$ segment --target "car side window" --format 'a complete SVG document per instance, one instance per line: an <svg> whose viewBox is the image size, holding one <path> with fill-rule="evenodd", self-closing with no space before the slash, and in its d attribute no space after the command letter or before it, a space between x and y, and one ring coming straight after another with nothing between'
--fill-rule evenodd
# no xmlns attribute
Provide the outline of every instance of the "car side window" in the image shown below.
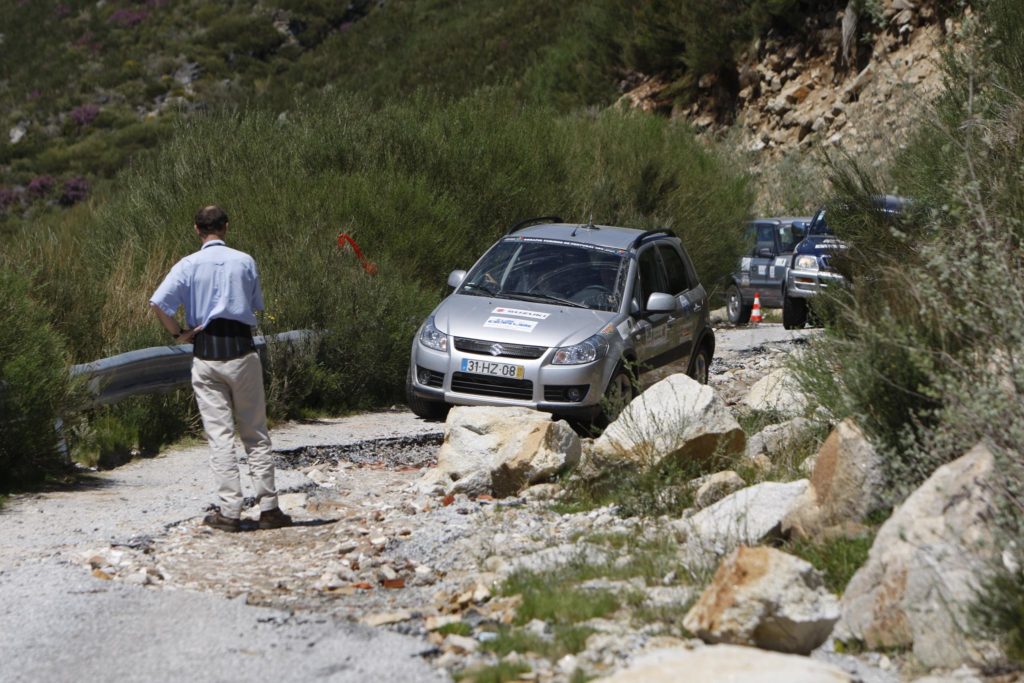
<svg viewBox="0 0 1024 683"><path fill-rule="evenodd" d="M651 247L640 252L638 256L638 282L640 299L638 303L640 308L644 309L651 294L655 292L665 292L666 286L662 277L662 273L655 249Z"/></svg>
<svg viewBox="0 0 1024 683"><path fill-rule="evenodd" d="M686 268L679 254L671 245L663 244L658 246L665 269L667 280L667 287L666 292L675 295L681 294L691 288Z"/></svg>
<svg viewBox="0 0 1024 683"><path fill-rule="evenodd" d="M757 225L757 242L756 247L758 252L763 249L770 249L773 254L776 253L775 236L775 227L772 225Z"/></svg>

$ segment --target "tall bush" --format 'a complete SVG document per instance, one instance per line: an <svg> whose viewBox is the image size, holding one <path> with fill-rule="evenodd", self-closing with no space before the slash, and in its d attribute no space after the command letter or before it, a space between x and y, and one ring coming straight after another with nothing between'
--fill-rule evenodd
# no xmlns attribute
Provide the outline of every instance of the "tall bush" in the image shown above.
<svg viewBox="0 0 1024 683"><path fill-rule="evenodd" d="M51 313L35 298L30 281L0 261L0 491L38 482L47 475L59 472L65 464L58 442L57 421L67 404L69 389L64 341L50 323Z"/></svg>
<svg viewBox="0 0 1024 683"><path fill-rule="evenodd" d="M1024 546L1024 455L1019 444L1024 443L1024 261L1024 202L1020 190L1024 183L1024 77L1024 8L1015 0L991 0L981 5L981 21L972 25L968 49L949 60L949 88L936 103L935 112L895 166L890 183L918 200L913 210L895 222L869 207L884 180L856 169L841 169L834 179L840 194L829 219L852 246L842 261L853 285L834 300L838 314L828 335L800 369L805 384L836 416L854 415L888 453L885 461L895 502L938 468L983 441L998 458L996 540L1011 551L1010 562L993 567L977 610L982 626L1006 644L1008 655L1024 663L1024 637L1017 621L1024 608L1024 581L1019 569L1008 571Z"/></svg>

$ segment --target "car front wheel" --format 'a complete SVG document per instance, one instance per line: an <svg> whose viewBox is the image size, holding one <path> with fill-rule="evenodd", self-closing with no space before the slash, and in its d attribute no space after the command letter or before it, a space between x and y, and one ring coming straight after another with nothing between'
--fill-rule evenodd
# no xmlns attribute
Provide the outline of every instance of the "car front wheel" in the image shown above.
<svg viewBox="0 0 1024 683"><path fill-rule="evenodd" d="M702 346L696 353L691 362L689 376L701 384L707 384L708 380L710 360L708 356L707 348Z"/></svg>
<svg viewBox="0 0 1024 683"><path fill-rule="evenodd" d="M407 374L406 387L406 393L407 403L411 411L420 418L430 420L443 420L447 417L450 407L447 403L423 398L415 394L413 390L413 385L412 368L410 367Z"/></svg>
<svg viewBox="0 0 1024 683"><path fill-rule="evenodd" d="M607 387L601 402L600 422L604 425L609 424L618 417L634 396L634 385L629 373L624 365L618 365Z"/></svg>
<svg viewBox="0 0 1024 683"><path fill-rule="evenodd" d="M739 325L747 324L750 319L752 308L752 303L747 305L744 304L740 290L737 285L732 285L729 289L727 295L727 310L729 319L732 324Z"/></svg>

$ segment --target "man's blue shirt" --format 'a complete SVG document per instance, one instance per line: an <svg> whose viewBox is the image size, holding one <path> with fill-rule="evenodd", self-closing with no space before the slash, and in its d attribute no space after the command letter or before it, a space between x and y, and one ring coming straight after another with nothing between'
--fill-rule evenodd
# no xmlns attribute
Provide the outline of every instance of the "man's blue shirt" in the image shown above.
<svg viewBox="0 0 1024 683"><path fill-rule="evenodd" d="M221 318L234 320L253 326L257 325L254 310L264 311L263 296L255 262L249 254L227 247L222 240L213 240L204 244L199 251L180 260L172 269L153 295L149 303L156 305L168 315L173 317L179 306L184 305L186 312L186 322L189 327L206 326L210 320Z"/></svg>

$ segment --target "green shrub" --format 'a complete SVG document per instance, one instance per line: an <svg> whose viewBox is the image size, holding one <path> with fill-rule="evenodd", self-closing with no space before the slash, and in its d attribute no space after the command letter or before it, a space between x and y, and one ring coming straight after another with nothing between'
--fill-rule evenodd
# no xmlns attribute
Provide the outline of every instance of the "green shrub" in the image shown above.
<svg viewBox="0 0 1024 683"><path fill-rule="evenodd" d="M981 6L980 22L967 21L968 47L948 60L948 90L937 100L934 113L898 161L889 179L846 166L833 175L839 197L830 213L830 222L851 246L840 263L852 286L831 298L835 313L829 335L814 347L802 366L802 382L835 417L853 415L881 448L893 502L897 502L939 467L983 442L996 456L998 476L993 483L1000 513L993 521L1002 547L1024 547L1020 510L1024 508L1024 462L1020 448L1024 435L1024 318L1024 260L1020 247L1024 238L1024 169L1019 162L1024 156L1024 7L1014 0L991 0ZM992 628L1015 618L1022 601L1020 580L1000 570L990 579L978 605L981 622ZM892 185L918 199L915 208L896 221L871 208L871 196ZM1024 646L1020 629L994 632L1019 663Z"/></svg>
<svg viewBox="0 0 1024 683"><path fill-rule="evenodd" d="M183 124L157 156L139 161L119 182L120 194L95 209L66 215L11 252L41 265L38 281L40 295L59 305L58 324L71 337L76 358L83 361L167 341L144 302L173 263L197 247L190 227L195 208L215 201L224 204L232 218L229 243L253 254L261 268L268 314L261 330L268 334L296 328L323 332L312 356L292 361L272 356L271 366L292 363L285 376L270 381L276 415L300 415L304 406L330 410L401 400L410 341L418 324L444 294L444 279L451 269L468 266L513 222L530 215L558 213L573 221L587 218L639 227L668 226L676 228L709 286L729 270L750 196L745 179L699 145L686 129L646 115L558 116L548 109L518 106L507 92L491 91L448 105L426 98L374 111L358 98L340 97L296 110L283 124L273 113L221 114ZM341 231L351 232L380 271L371 277L335 245Z"/></svg>
<svg viewBox="0 0 1024 683"><path fill-rule="evenodd" d="M29 485L61 470L66 464L61 452L56 424L68 404L70 393L64 341L50 323L51 314L34 296L30 281L0 262L0 490L9 490L13 487Z"/></svg>

